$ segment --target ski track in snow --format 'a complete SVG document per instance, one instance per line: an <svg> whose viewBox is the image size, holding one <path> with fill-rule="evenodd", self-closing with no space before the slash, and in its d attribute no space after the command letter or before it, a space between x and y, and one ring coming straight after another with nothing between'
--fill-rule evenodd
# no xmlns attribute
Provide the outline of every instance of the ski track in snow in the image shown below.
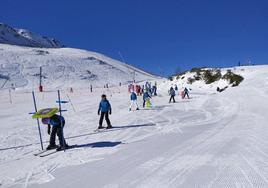
<svg viewBox="0 0 268 188"><path fill-rule="evenodd" d="M0 136L0 179L1 187L72 187L137 188L150 187L187 188L198 187L202 188L243 187L249 188L256 187L264 188L268 186L268 142L267 138L268 132L266 113L268 109L267 82L262 83L263 78L267 78L266 73L256 70L255 77L250 69L244 72L244 76L249 76L239 87L229 89L222 93L217 94L196 90L192 91L191 99L182 100L177 97L177 103L168 103L167 89L170 85L160 85L161 90L158 97L152 99L153 108L132 112L128 112L129 98L125 86L112 88L109 90L97 89L91 94L87 89L75 90L74 93L62 92L62 96L65 100L67 93L73 104L73 108L69 103L62 106L69 110L64 114L66 118L65 136L70 145L80 145L80 147L57 153L43 158L36 157L32 155L40 148L36 123L27 113L33 110L31 98L31 93L13 92L13 104L9 104L8 91L0 91L0 100L5 108L0 108L0 116L4 123ZM106 93L112 105L113 111L111 118L113 129L97 133L93 131L98 125L97 109L101 93ZM57 92L47 92L43 93L37 93L38 107L44 107L55 102ZM48 138L45 127L41 126L46 147ZM10 112L16 113L16 120ZM139 104L142 105L142 100L139 96ZM24 110L18 110L22 105Z"/></svg>

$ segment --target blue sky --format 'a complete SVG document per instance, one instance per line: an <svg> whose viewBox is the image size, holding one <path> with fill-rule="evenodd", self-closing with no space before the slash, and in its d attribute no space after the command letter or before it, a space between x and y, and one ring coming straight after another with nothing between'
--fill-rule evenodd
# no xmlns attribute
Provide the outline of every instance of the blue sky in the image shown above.
<svg viewBox="0 0 268 188"><path fill-rule="evenodd" d="M67 46L101 52L120 61L119 50L128 63L153 73L169 75L178 69L183 70L201 66L214 67L236 66L240 60L242 64L249 60L256 64L268 64L268 0L262 0L74 0L6 0L1 2L0 21L15 27L28 29L36 33L57 38Z"/></svg>

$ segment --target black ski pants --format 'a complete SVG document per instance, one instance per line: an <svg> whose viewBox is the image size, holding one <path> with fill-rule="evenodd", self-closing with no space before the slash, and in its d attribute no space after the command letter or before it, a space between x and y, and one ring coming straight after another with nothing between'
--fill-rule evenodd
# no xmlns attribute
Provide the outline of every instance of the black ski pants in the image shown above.
<svg viewBox="0 0 268 188"><path fill-rule="evenodd" d="M172 99L174 104L175 102L175 96L173 95L172 94L169 101L170 103Z"/></svg>
<svg viewBox="0 0 268 188"><path fill-rule="evenodd" d="M65 143L66 146L65 139L63 138L63 134L62 130L63 131L60 126L52 126L52 130L50 134L50 145L55 145L56 143L55 144L56 135L58 136L59 142L61 147L63 147L63 143Z"/></svg>
<svg viewBox="0 0 268 188"><path fill-rule="evenodd" d="M99 127L102 127L104 116L106 121L108 127L112 126L111 125L109 118L109 112L101 112L99 123Z"/></svg>
<svg viewBox="0 0 268 188"><path fill-rule="evenodd" d="M189 100L189 96L188 92L185 92L184 95L184 99L187 95L187 97Z"/></svg>

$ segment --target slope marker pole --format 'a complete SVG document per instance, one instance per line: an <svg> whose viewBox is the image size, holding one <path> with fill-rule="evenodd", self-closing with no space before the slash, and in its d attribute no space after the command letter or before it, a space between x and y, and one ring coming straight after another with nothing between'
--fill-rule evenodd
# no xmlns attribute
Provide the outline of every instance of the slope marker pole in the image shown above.
<svg viewBox="0 0 268 188"><path fill-rule="evenodd" d="M42 136L40 126L39 118L37 118L38 132L39 130L39 137L42 151L44 149L43 146ZM36 112L37 112L37 108L35 96L34 91L32 91L32 95L34 103L35 111Z"/></svg>
<svg viewBox="0 0 268 188"><path fill-rule="evenodd" d="M63 130L63 125L62 118L60 118L61 130L62 141L64 153L66 148L65 146L65 142ZM58 100L59 108L60 116L62 116L61 101L60 94L60 90L58 90Z"/></svg>

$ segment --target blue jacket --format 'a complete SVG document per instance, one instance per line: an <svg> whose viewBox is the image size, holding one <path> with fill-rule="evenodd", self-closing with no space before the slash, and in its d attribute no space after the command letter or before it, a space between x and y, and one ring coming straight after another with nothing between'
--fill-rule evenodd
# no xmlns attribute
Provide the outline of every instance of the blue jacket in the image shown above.
<svg viewBox="0 0 268 188"><path fill-rule="evenodd" d="M143 99L144 101L149 98L151 98L149 94L147 93L149 92L145 92L143 95Z"/></svg>
<svg viewBox="0 0 268 188"><path fill-rule="evenodd" d="M51 117L50 118L48 124L52 126L55 126L60 127L62 122L62 126L64 126L65 122L65 121L64 117L56 114L54 115Z"/></svg>
<svg viewBox="0 0 268 188"><path fill-rule="evenodd" d="M170 89L170 94L171 96L175 96L176 94L174 89L172 89L174 88Z"/></svg>
<svg viewBox="0 0 268 188"><path fill-rule="evenodd" d="M135 92L132 92L130 98L132 100L137 100L137 96Z"/></svg>
<svg viewBox="0 0 268 188"><path fill-rule="evenodd" d="M106 99L103 100L102 99L99 105L98 113L101 112L111 112L111 106L108 100Z"/></svg>

